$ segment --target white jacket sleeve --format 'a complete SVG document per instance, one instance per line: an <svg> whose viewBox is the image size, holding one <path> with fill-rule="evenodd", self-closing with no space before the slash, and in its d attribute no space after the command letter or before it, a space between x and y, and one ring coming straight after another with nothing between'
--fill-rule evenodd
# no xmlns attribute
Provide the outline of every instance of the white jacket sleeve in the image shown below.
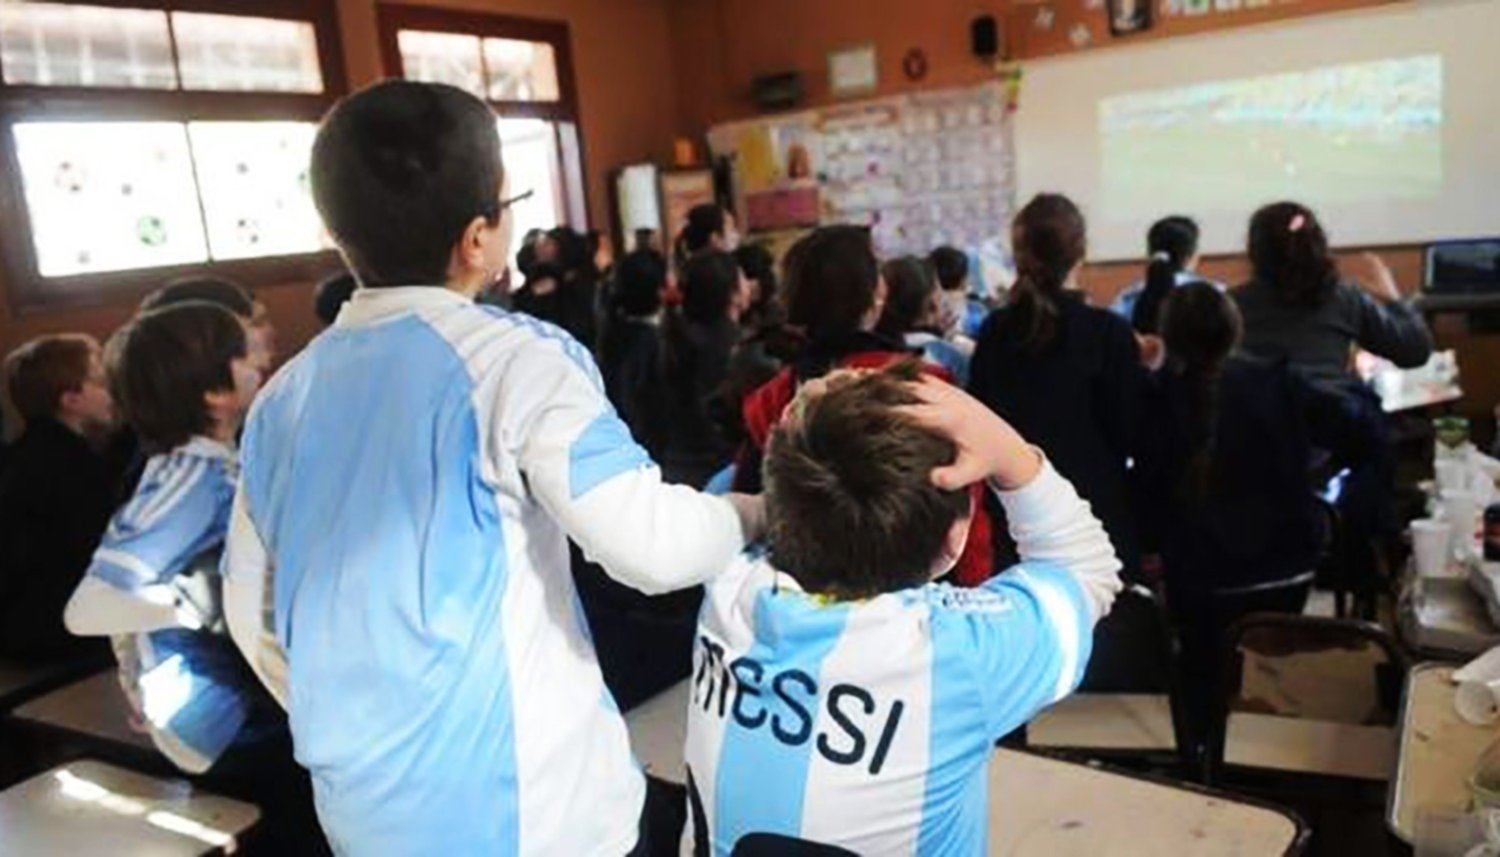
<svg viewBox="0 0 1500 857"><path fill-rule="evenodd" d="M492 404L490 456L512 454L528 490L588 556L619 581L650 594L692 586L722 574L748 540L736 504L726 498L708 496L688 487L664 484L658 468L633 438L608 402L593 368L552 349L536 349L532 354L499 370L485 403Z"/></svg>
<svg viewBox="0 0 1500 857"><path fill-rule="evenodd" d="M250 516L247 497L241 484L235 495L222 563L224 613L231 637L254 672L284 709L287 705L285 655L274 636L270 605L273 571L268 553Z"/></svg>
<svg viewBox="0 0 1500 857"><path fill-rule="evenodd" d="M147 632L180 627L197 627L180 615L172 589L166 585L143 587L132 594L90 575L83 578L64 609L63 621L68 631L76 636L97 636Z"/></svg>
<svg viewBox="0 0 1500 857"><path fill-rule="evenodd" d="M1089 599L1095 623L1108 613L1122 585L1119 575L1122 566L1103 526L1093 514L1090 505L1079 497L1074 487L1046 461L1038 475L1027 485L1012 491L994 490L1005 509L1011 535L1015 541L1022 561L1046 561L1062 567L1076 580Z"/></svg>

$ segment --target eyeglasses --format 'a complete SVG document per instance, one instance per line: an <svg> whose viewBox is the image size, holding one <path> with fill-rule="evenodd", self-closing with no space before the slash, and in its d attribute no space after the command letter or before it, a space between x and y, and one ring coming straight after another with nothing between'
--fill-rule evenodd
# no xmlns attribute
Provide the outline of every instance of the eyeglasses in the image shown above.
<svg viewBox="0 0 1500 857"><path fill-rule="evenodd" d="M486 204L480 213L487 221L496 221L505 210L530 198L535 194L535 190L531 189L519 194L491 203Z"/></svg>

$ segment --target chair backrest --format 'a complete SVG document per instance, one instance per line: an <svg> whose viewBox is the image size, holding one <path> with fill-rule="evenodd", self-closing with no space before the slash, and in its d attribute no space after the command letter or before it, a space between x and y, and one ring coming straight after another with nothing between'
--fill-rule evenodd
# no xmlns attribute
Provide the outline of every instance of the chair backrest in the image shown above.
<svg viewBox="0 0 1500 857"><path fill-rule="evenodd" d="M1237 621L1225 635L1219 672L1220 686L1211 718L1208 759L1211 777L1223 763L1229 718L1236 712L1361 727L1390 727L1396 724L1406 659L1390 635L1378 626L1359 621L1277 613L1256 613Z"/></svg>

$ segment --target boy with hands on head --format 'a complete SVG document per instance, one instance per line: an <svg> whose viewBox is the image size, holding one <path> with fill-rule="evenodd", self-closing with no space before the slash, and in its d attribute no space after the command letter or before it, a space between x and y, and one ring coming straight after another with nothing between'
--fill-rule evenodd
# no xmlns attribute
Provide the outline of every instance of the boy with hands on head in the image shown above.
<svg viewBox="0 0 1500 857"><path fill-rule="evenodd" d="M843 371L803 386L772 437L765 464L768 543L766 555L746 558L708 585L695 652L687 747L692 836L696 854L730 854L739 843L805 840L867 854L984 854L987 767L994 742L1076 688L1090 653L1092 630L1120 588L1118 559L1100 523L1070 485L1008 423L958 389L935 379L913 380L909 367L883 371ZM1005 507L1022 562L974 590L931 582L948 571L964 544L972 511L966 486L984 480Z"/></svg>

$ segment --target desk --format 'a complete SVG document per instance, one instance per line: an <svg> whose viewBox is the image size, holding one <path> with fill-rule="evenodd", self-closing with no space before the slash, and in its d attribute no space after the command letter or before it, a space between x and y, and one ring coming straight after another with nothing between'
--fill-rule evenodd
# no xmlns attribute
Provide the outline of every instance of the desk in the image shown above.
<svg viewBox="0 0 1500 857"><path fill-rule="evenodd" d="M1131 855L1278 855L1299 851L1309 832L1288 812L1199 789L1125 774L1030 753L998 749L989 767L989 854L1016 857L1108 854L1112 857Z"/></svg>
<svg viewBox="0 0 1500 857"><path fill-rule="evenodd" d="M1500 736L1495 728L1469 725L1459 718L1453 706L1454 688L1451 677L1456 668L1452 665L1429 663L1415 666L1408 675L1403 700L1396 774L1389 793L1387 821L1391 830L1408 844L1414 841L1419 813L1461 813L1467 809L1469 802L1468 778L1483 751Z"/></svg>
<svg viewBox="0 0 1500 857"><path fill-rule="evenodd" d="M1040 755L1003 749L996 751L990 766L990 854L1021 856L1107 854L1116 855L1278 855L1297 850L1307 834L1300 822L1286 812L1189 787L1136 777ZM683 782L683 753L689 685L685 680L625 714L633 749L652 776L679 784Z"/></svg>
<svg viewBox="0 0 1500 857"><path fill-rule="evenodd" d="M119 684L116 670L108 669L34 699L16 708L11 717L19 723L81 736L107 748L123 747L139 751L148 751L154 758L157 753L150 736L133 728L131 724L132 711Z"/></svg>
<svg viewBox="0 0 1500 857"><path fill-rule="evenodd" d="M32 698L97 670L103 665L98 658L36 666L0 659L0 711L5 711Z"/></svg>
<svg viewBox="0 0 1500 857"><path fill-rule="evenodd" d="M155 778L91 760L79 760L39 775L0 793L0 827L6 857L50 857L65 854L140 854L155 857L182 857L235 850L239 838L259 820L260 812L254 805L200 792L184 781Z"/></svg>

